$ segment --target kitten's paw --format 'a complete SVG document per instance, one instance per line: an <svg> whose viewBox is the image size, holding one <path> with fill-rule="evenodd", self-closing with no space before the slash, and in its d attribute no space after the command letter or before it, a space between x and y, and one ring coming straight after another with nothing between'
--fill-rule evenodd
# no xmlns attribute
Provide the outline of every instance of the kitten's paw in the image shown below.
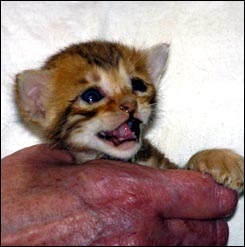
<svg viewBox="0 0 245 247"><path fill-rule="evenodd" d="M195 170L199 171L203 173L207 173L211 174L218 183L223 184L228 187L239 191L240 192L244 191L244 158L240 155L230 150L226 149L211 149L209 150L205 150L197 153L191 157L186 166L187 169Z"/></svg>

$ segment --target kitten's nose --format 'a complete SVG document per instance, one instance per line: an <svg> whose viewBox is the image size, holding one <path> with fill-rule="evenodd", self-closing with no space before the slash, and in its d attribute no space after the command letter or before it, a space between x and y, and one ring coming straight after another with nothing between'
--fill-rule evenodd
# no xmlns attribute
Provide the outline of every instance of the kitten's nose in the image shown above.
<svg viewBox="0 0 245 247"><path fill-rule="evenodd" d="M123 111L127 113L131 113L135 111L137 106L137 104L136 100L132 99L128 99L122 102L121 103L119 107L121 111Z"/></svg>

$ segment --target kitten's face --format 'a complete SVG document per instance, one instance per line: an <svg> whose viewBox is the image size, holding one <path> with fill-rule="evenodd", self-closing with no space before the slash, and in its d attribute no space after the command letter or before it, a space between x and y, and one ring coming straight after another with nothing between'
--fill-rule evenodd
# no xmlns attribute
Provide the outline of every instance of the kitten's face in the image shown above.
<svg viewBox="0 0 245 247"><path fill-rule="evenodd" d="M142 130L147 124L152 111L152 105L155 101L155 89L154 82L165 67L166 58L160 69L154 64L162 52L166 56L168 47L163 45L151 50L143 51L135 50L119 44L103 42L91 42L71 47L52 57L45 65L42 70L24 72L18 76L17 98L22 116L26 121L36 125L49 138L76 152L87 150L95 150L116 158L129 159L139 150L141 144Z"/></svg>

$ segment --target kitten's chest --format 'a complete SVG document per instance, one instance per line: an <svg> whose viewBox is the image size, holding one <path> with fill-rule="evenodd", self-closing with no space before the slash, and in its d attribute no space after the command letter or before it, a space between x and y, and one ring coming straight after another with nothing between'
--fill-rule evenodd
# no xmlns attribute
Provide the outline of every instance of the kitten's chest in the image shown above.
<svg viewBox="0 0 245 247"><path fill-rule="evenodd" d="M124 160L110 156L106 154L99 152L98 152L91 150L92 151L85 150L87 151L78 152L74 152L72 153L74 157L76 163L79 164L89 161L97 159L104 159L113 160L122 161L130 163L133 163L135 161L135 157L129 158L131 159Z"/></svg>
<svg viewBox="0 0 245 247"><path fill-rule="evenodd" d="M87 151L77 152L72 152L73 155L75 160L76 164L80 164L85 162L88 161L92 160L99 159L103 158L104 153L97 152L93 150L89 151L91 150L85 150Z"/></svg>

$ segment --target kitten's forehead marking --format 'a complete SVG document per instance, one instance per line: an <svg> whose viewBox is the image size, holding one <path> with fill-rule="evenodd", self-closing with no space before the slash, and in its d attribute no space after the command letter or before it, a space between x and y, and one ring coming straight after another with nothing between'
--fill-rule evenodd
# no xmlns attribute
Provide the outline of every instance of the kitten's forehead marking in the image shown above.
<svg viewBox="0 0 245 247"><path fill-rule="evenodd" d="M88 73L86 77L87 80L93 82L97 84L97 83L99 84L101 80L101 77L99 72L97 71L92 71Z"/></svg>
<svg viewBox="0 0 245 247"><path fill-rule="evenodd" d="M87 42L89 43L84 43L82 46L78 45L73 46L73 50L72 51L78 54L82 57L90 64L95 64L98 66L103 67L101 68L113 67L117 68L120 60L122 56L121 53L115 44L109 42L105 43L97 42Z"/></svg>
<svg viewBox="0 0 245 247"><path fill-rule="evenodd" d="M126 71L122 63L120 62L119 64L119 68L118 69L114 69L114 68L108 71L109 70L98 69L98 70L100 77L100 84L105 93L112 96L112 95L119 94L123 93L126 90L130 89L130 80L129 76Z"/></svg>

